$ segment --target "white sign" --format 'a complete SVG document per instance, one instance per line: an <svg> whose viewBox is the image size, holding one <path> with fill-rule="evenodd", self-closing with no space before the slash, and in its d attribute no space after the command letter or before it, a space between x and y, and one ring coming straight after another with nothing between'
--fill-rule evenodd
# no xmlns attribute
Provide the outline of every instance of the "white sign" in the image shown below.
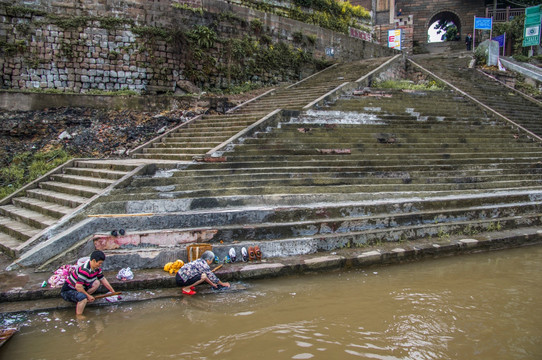
<svg viewBox="0 0 542 360"><path fill-rule="evenodd" d="M527 27L525 32L526 36L535 36L539 34L540 30L540 26L536 25L538 26L533 26Z"/></svg>

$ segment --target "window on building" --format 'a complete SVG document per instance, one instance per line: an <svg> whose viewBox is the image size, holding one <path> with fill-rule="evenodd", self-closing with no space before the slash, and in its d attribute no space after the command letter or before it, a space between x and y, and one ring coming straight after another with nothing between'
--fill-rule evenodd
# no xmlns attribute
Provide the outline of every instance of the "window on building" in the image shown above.
<svg viewBox="0 0 542 360"><path fill-rule="evenodd" d="M377 11L389 11L389 0L377 0Z"/></svg>

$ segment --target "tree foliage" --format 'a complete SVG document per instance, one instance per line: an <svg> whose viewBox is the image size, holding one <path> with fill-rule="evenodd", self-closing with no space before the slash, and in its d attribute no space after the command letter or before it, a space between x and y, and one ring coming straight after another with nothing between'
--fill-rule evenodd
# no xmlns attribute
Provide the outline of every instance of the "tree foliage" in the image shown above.
<svg viewBox="0 0 542 360"><path fill-rule="evenodd" d="M523 36L524 24L525 15L517 16L510 21L502 23L494 23L494 36L498 36L506 33L507 39L512 39L513 55L525 55L528 48L524 48L522 44L523 40Z"/></svg>
<svg viewBox="0 0 542 360"><path fill-rule="evenodd" d="M441 40L450 41L455 41L458 34L458 30L455 24L452 22L442 19L441 18L435 27L436 31L437 29L437 34L442 34L441 36Z"/></svg>

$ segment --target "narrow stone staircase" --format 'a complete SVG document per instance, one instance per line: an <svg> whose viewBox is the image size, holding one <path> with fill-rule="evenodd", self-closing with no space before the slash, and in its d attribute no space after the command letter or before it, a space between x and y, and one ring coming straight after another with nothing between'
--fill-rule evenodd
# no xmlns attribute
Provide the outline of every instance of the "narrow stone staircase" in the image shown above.
<svg viewBox="0 0 542 360"><path fill-rule="evenodd" d="M225 155L226 162L192 164L182 170L162 170L153 175L135 177L128 187L114 190L95 210L105 213L110 209L122 209L128 213L151 213L155 215L138 222L147 226L148 232L140 231L141 246L134 250L122 245L123 239L114 239L115 246L104 248L117 264L137 264L151 267L179 252L185 241L204 241L212 243L217 253L224 257L228 249L259 244L266 256L294 255L344 247L373 245L385 242L438 238L444 240L455 233L470 237L483 232L541 225L542 193L542 159L541 144L513 130L453 91L390 91L374 89L366 96L344 96L329 107L304 112L283 121L275 128L246 139ZM173 235L157 246L152 234L158 221L162 230L169 227ZM156 215L169 213L169 221Z"/></svg>
<svg viewBox="0 0 542 360"><path fill-rule="evenodd" d="M342 64L321 72L293 86L278 89L224 115L205 115L182 126L148 146L133 154L134 158L186 161L190 161L195 157L201 157L214 148L262 118L269 113L276 109L299 109L332 90L342 83L355 80L386 62L390 58L381 58Z"/></svg>
<svg viewBox="0 0 542 360"><path fill-rule="evenodd" d="M3 200L0 206L0 249L12 257L16 257L35 244L41 234L47 229L73 213L86 204L94 197L104 192L104 190L129 173L136 165L98 161L76 160L67 165L61 173L53 173L29 186L22 192Z"/></svg>
<svg viewBox="0 0 542 360"><path fill-rule="evenodd" d="M430 57L424 56L414 57L414 61L428 70L445 79L450 83L482 103L488 106L517 124L518 124L540 137L542 137L542 103L529 100L519 94L496 81L488 77L476 69L469 69L468 64L472 58L449 55L444 57Z"/></svg>

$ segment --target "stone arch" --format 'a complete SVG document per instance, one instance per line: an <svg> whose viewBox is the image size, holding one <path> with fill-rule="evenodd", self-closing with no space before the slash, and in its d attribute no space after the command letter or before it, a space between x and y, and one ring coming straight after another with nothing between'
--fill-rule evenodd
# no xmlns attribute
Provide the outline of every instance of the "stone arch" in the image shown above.
<svg viewBox="0 0 542 360"><path fill-rule="evenodd" d="M428 22L426 22L425 27L426 35L431 25L437 21L442 20L446 20L454 23L457 27L459 36L462 37L462 26L463 22L460 15L456 11L449 9L444 9L436 12L430 17Z"/></svg>

